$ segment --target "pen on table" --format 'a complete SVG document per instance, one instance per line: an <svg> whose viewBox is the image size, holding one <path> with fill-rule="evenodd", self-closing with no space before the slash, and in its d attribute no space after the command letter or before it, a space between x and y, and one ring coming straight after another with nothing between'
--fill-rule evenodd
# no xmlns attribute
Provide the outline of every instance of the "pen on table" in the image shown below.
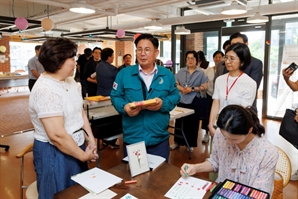
<svg viewBox="0 0 298 199"><path fill-rule="evenodd" d="M132 180L128 181L123 182L126 184L138 183L137 182L137 180Z"/></svg>
<svg viewBox="0 0 298 199"><path fill-rule="evenodd" d="M185 172L184 177L188 177L188 172L187 174L188 167L187 163L185 166L185 170L186 174Z"/></svg>
<svg viewBox="0 0 298 199"><path fill-rule="evenodd" d="M201 188L204 189L205 189L208 184L210 183L208 182Z"/></svg>

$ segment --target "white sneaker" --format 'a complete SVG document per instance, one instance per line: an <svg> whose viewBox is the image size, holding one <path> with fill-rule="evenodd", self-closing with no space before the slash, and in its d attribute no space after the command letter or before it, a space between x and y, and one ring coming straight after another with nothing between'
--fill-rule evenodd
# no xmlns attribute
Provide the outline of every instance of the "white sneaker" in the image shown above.
<svg viewBox="0 0 298 199"><path fill-rule="evenodd" d="M170 146L171 150L173 150L180 147L180 145L176 143L174 143Z"/></svg>
<svg viewBox="0 0 298 199"><path fill-rule="evenodd" d="M203 143L208 143L209 141L209 134L205 134L202 140Z"/></svg>
<svg viewBox="0 0 298 199"><path fill-rule="evenodd" d="M293 175L292 173L290 180L295 181L297 181L298 179L298 169Z"/></svg>
<svg viewBox="0 0 298 199"><path fill-rule="evenodd" d="M187 148L187 151L193 152L194 148L193 150L193 147L188 148L190 149Z"/></svg>

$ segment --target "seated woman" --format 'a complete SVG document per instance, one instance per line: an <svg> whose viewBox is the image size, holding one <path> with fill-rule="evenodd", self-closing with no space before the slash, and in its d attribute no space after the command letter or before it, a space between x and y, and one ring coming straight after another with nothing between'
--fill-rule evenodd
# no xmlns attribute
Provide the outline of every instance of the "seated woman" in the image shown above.
<svg viewBox="0 0 298 199"><path fill-rule="evenodd" d="M184 177L189 175L193 175L197 172L218 172L218 177L216 182L223 182L226 178L267 192L272 194L274 186L274 175L278 157L278 152L276 147L264 138L265 129L260 123L258 118L254 111L250 108L245 108L238 105L227 105L221 112L217 121L218 128L215 133L213 141L213 146L212 153L208 159L205 162L197 164L185 164L181 167L180 174ZM188 169L184 168L188 165Z"/></svg>

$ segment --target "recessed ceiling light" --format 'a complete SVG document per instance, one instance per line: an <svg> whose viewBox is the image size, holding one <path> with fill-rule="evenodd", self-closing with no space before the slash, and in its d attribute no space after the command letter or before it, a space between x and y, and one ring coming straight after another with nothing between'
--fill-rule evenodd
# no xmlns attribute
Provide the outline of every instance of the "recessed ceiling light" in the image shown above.
<svg viewBox="0 0 298 199"><path fill-rule="evenodd" d="M229 6L223 7L222 10L221 14L226 15L234 15L243 14L247 12L247 11L246 7L239 5L238 5L237 1L232 1L231 5Z"/></svg>
<svg viewBox="0 0 298 199"><path fill-rule="evenodd" d="M70 5L70 9L69 10L73 12L78 13L88 14L95 13L95 9L94 6L88 4L84 1L79 1L77 2L76 2Z"/></svg>

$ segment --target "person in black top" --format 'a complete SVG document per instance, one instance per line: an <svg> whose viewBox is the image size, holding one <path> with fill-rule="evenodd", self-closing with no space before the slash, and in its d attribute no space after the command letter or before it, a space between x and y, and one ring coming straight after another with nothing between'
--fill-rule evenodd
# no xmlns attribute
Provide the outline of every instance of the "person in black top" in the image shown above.
<svg viewBox="0 0 298 199"><path fill-rule="evenodd" d="M81 86L82 95L83 99L86 97L87 87L87 83L85 78L84 77L84 69L87 62L91 59L92 55L92 50L90 48L86 48L85 50L84 48L84 54L80 55L77 61L77 69L79 73Z"/></svg>
<svg viewBox="0 0 298 199"><path fill-rule="evenodd" d="M123 60L124 64L119 67L118 66L118 71L119 71L127 66L130 66L131 64L131 58L132 58L131 54L126 54L123 56Z"/></svg>
<svg viewBox="0 0 298 199"><path fill-rule="evenodd" d="M84 71L84 78L87 82L87 92L88 96L96 96L97 90L97 84L96 77L93 77L92 74L96 72L96 68L97 64L102 60L100 60L101 56L101 48L97 47L94 47L92 55L93 55L93 59L86 63Z"/></svg>
<svg viewBox="0 0 298 199"><path fill-rule="evenodd" d="M101 62L97 65L96 69L97 89L97 95L108 96L110 96L111 90L112 90L115 79L118 72L118 68L113 65L112 64L114 60L114 50L110 48L105 48L102 50L101 57ZM113 123L113 124L109 126L109 131L117 132L122 128L121 125L122 121L120 116L120 122L116 123L115 123L118 117L106 121L109 123ZM116 144L117 139L113 139L115 140L108 141L104 141L103 143L104 145L108 145L113 149L119 148L119 145Z"/></svg>

